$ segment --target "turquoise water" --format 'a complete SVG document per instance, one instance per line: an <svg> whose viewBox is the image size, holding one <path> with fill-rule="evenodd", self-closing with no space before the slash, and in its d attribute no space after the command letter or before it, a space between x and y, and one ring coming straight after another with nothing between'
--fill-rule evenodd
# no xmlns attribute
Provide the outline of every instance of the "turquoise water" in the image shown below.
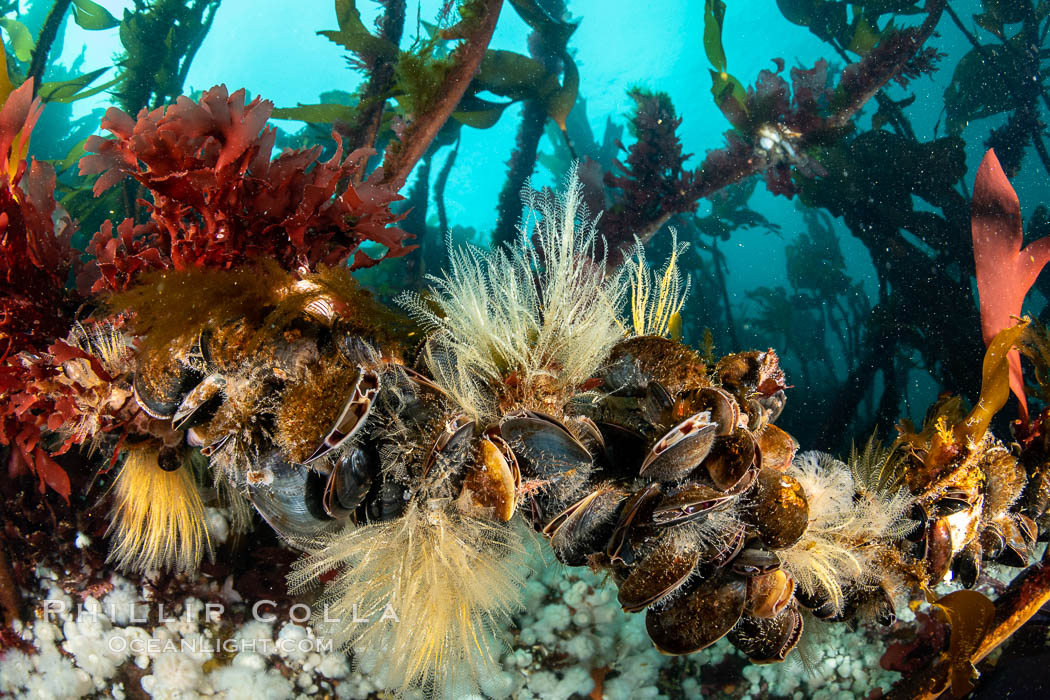
<svg viewBox="0 0 1050 700"><path fill-rule="evenodd" d="M624 130L635 107L627 91L635 86L669 95L682 122L677 133L689 158L685 167L698 168L706 152L722 147L729 124L710 94L709 60L704 48L704 1L568 2L566 17L578 25L566 47L580 70L579 101L572 119L583 124L583 101L589 130L600 143L608 124L630 147L632 139ZM272 101L278 109L316 103L327 90L352 92L363 84L365 74L348 66L346 51L317 32L336 28L335 6L328 1L224 0L187 71L182 91L193 95L220 83ZM823 374L804 367L807 352L782 341L782 332L759 320L770 311L755 294L757 288L791 288L785 252L808 226L800 199L775 196L759 183L748 204L777 228L738 226L718 245L726 276L713 285L710 251L701 252L698 240L692 250L709 264L692 259L693 294L685 316L686 339L698 343L706 327L721 350L778 344L798 387L834 392L827 385L845 381L853 364L836 336L847 332L830 325L821 339ZM858 61L857 52L844 54L785 16L808 8L837 8L852 21L856 14L846 3L786 0L739 0L726 3L722 38L728 71L746 86L781 59L787 67L809 67L822 58L829 60L831 81L836 82L845 60ZM496 204L523 110L520 100L507 107L489 129L464 128L444 203L450 224L476 243L486 245L497 218ZM946 14L927 45L944 54L936 70L917 77L905 88L890 81L879 98L902 103L916 139L923 143L946 136L945 93L962 58L971 50L970 40ZM117 27L90 32L67 17L63 22L44 79L61 79L88 71L108 68L95 85L119 75L114 63L124 52ZM869 248L839 219L828 219L849 282L858 285L842 303L860 310L849 319L859 340L867 311L880 301L880 283ZM93 127L113 98L106 91L68 105L54 104L46 110L40 132L52 127L62 138L35 138L32 147L39 156L58 159ZM937 364L937 357L916 359L921 347L901 351L897 415L918 418L941 388L976 395L975 373L968 376L969 386L946 386L947 375L907 366ZM964 139L967 172L954 186L966 196L990 132L1006 123L1006 111L970 122L959 134ZM1029 145L1025 166L1011 176L1026 218L1045 199L1047 176ZM527 54L530 28L508 3L503 10L489 48ZM970 37L990 45L1000 40L973 19L983 10L992 14L1025 4L970 1L951 4ZM408 3L401 49L407 49L441 13L444 2ZM901 11L899 15L883 14L876 21L876 28L915 26L924 16L915 2L866 4ZM34 36L42 24L50 2L23 3L21 18ZM545 166L542 158L533 171L535 185L553 184L564 175ZM427 231L410 231L431 240L440 236L432 187ZM913 164L888 157L883 177L890 184ZM383 5L368 1L358 7L365 27L372 27ZM873 99L853 122L861 133L872 129ZM117 19L135 3L110 1L100 4ZM959 264L967 258L933 251L932 264ZM446 145L434 154L431 183L451 151ZM550 122L538 148L541 154L555 153ZM276 119L271 122L289 135L301 130L302 122ZM954 232L956 251L969 243L966 230ZM866 397L870 413L883 391L875 387ZM992 75L983 89L1002 92L1002 81ZM802 416L788 418L796 432L807 433ZM697 216L708 216L712 206L707 199L698 202ZM875 426L870 415L854 428L863 433ZM666 230L653 243L659 252L667 247ZM1040 309L1043 295L1037 288L1028 301ZM929 253L910 231L899 235ZM1005 36L1020 35L1019 25L1007 23ZM912 198L917 211L929 209L927 202ZM891 287L892 274L883 276L882 293ZM73 134L64 122L68 115L75 119ZM824 298L824 317L835 302ZM828 423L825 405L816 420Z"/></svg>

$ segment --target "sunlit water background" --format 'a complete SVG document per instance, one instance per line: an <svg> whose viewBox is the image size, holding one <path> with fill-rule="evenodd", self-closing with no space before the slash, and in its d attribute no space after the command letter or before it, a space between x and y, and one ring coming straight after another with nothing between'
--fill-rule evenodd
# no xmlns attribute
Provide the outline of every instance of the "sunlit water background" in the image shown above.
<svg viewBox="0 0 1050 700"><path fill-rule="evenodd" d="M590 127L599 143L608 120L625 126L634 105L626 91L635 86L668 93L683 120L679 132L686 152L694 154L686 166L697 167L706 151L721 147L728 124L710 96L709 64L702 45L704 3L700 0L571 0L568 12L580 25L568 44L581 73L580 97L586 101ZM332 0L224 0L189 72L184 91L190 94L223 82L232 90L242 87L282 108L318 102L320 94L331 89L354 91L363 77L347 65L344 50L316 32L337 26ZM721 248L728 263L727 289L740 335L764 345L749 326L758 309L746 293L760 286L789 288L785 267L785 249L806 227L796 201L772 196L760 183L749 206L780 226L779 237L760 229L737 229ZM728 0L723 39L730 72L748 85L778 57L789 67L811 67L819 58L828 58L835 76L843 63L805 28L786 21L773 0ZM445 200L451 224L476 229L475 240L483 243L497 220L496 204L520 119L521 103L516 103L488 130L465 128ZM897 100L914 91L918 98L908 112L920 142L945 135L943 95L957 61L971 47L953 24L944 17L931 44L948 55L938 72L915 80L906 91L891 84L887 95ZM87 32L67 18L59 35L61 51L45 80L65 78L64 68L76 73L111 65L122 50L116 30ZM834 222L850 279L861 282L870 307L877 299L877 280L867 249L838 221ZM504 7L490 48L524 52L530 30L509 5ZM49 119L60 123L58 111L70 108L84 130L96 126L110 98L104 93L68 106L51 104L37 133L46 133ZM940 389L923 370L913 370L907 384L905 413L918 419ZM1047 182L1035 166L1025 168L1014 182L1026 218L1035 204L1046 198ZM967 143L967 192L983 150L982 140L989 130L1006 120L1003 115L973 123L962 135ZM410 3L401 47L405 48L440 11L442 0ZM35 36L51 3L31 3L23 20ZM38 156L62 158L53 141L43 137L32 142ZM836 339L827 339L839 381L846 373ZM966 21L981 9L978 0L952 3ZM371 26L381 7L373 2L358 3L366 26ZM539 164L533 183L550 185L562 177ZM118 18L131 2L104 0L101 4ZM703 324L686 321L687 339L696 343ZM698 290L713 283L694 271L692 283ZM302 123L275 119L277 125L292 133ZM886 161L887 177L910 164ZM741 349L725 347L725 335L714 329L720 352ZM1040 309L1045 301L1033 290L1028 306ZM873 108L869 105L858 123L868 129ZM545 135L539 151L554 151ZM711 205L704 199L697 213L706 215ZM978 328L959 328L959 333L978 334Z"/></svg>

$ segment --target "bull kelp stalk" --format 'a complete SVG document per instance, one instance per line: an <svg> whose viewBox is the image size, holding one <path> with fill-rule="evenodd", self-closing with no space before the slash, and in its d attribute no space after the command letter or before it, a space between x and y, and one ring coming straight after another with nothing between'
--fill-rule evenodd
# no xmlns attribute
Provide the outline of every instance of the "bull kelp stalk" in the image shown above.
<svg viewBox="0 0 1050 700"><path fill-rule="evenodd" d="M362 50L357 52L357 56L367 70L367 79L362 89L358 108L353 123L347 127L346 136L348 143L353 145L371 146L375 144L386 104L386 97L392 90L396 82L396 53ZM403 33L406 11L406 0L383 0L384 11L378 23L378 38L394 46L399 45ZM353 175L355 184L360 184L367 173L362 169Z"/></svg>
<svg viewBox="0 0 1050 700"><path fill-rule="evenodd" d="M1050 547L1041 561L1028 567L1013 579L1006 589L997 599L991 629L986 632L977 649L969 658L969 663L978 664L1004 643L1050 601ZM924 667L902 677L885 697L889 700L932 700L942 695L948 690L953 661L947 654L940 654L931 659Z"/></svg>
<svg viewBox="0 0 1050 700"><path fill-rule="evenodd" d="M513 151L509 159L507 177L499 195L498 218L492 241L497 244L512 242L515 236L519 209L519 193L535 169L539 143L543 135L548 116L548 109L543 97L537 95L525 99ZM540 19L530 22L534 29L528 40L531 57L541 62L548 72L556 73L561 62L560 55L566 55L566 43L576 26L558 20L565 12L566 6L564 0L547 0L542 7L547 13Z"/></svg>
<svg viewBox="0 0 1050 700"><path fill-rule="evenodd" d="M471 0L460 8L461 21L446 32L462 33L464 40L452 53L452 63L434 93L437 97L421 113L413 114L399 141L391 142L384 156L381 185L397 190L403 186L412 170L458 105L480 65L492 36L504 0Z"/></svg>
<svg viewBox="0 0 1050 700"><path fill-rule="evenodd" d="M27 80L33 81L34 92L39 89L46 69L51 48L57 36L58 30L73 0L56 0L46 18L33 51L27 74Z"/></svg>
<svg viewBox="0 0 1050 700"><path fill-rule="evenodd" d="M611 249L625 250L633 244L633 236L638 235L644 244L675 214L695 211L698 201L769 167L769 163L754 156L753 150L732 136L727 147L709 152L699 169L689 171L681 167L685 158L679 155L677 162L663 163L668 172L677 174L683 186L670 203L648 211L639 211L631 208L629 194L635 186L633 169L627 167L623 177L606 176L606 186L622 189L624 195L616 199L608 215L603 217L601 233L610 244ZM928 0L925 10L927 16L919 26L900 31L886 38L860 61L851 65L843 72L839 85L841 93L831 114L822 117L817 114L798 130L796 150L801 151L849 124L850 120L889 82L897 76L919 52L933 33L944 9L945 0ZM610 262L616 262L620 257L611 255Z"/></svg>
<svg viewBox="0 0 1050 700"><path fill-rule="evenodd" d="M159 0L155 2L135 0L133 10L126 11L120 27L120 37L125 52L120 61L125 76L116 94L120 106L129 114L136 115L143 108L155 108L171 102L182 93L185 80L194 58L210 28L222 0Z"/></svg>

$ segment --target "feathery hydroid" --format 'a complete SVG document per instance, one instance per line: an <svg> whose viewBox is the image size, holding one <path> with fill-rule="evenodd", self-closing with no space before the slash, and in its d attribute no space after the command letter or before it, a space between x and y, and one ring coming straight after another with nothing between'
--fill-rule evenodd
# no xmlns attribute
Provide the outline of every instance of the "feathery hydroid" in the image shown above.
<svg viewBox="0 0 1050 700"><path fill-rule="evenodd" d="M868 484L856 484L852 468L828 454L812 451L798 455L788 471L803 486L809 505L809 525L803 537L792 547L778 551L783 566L807 594L825 596L837 611L843 609L844 587L854 584L891 583L893 574L881 566L892 543L905 535L914 524L905 517L912 500L906 490L888 491L865 488Z"/></svg>
<svg viewBox="0 0 1050 700"><path fill-rule="evenodd" d="M203 504L188 465L183 465L173 471L166 471L159 466L157 451L149 449L129 449L114 483L115 503L108 534L114 535L109 561L113 561L119 569L143 571L157 569L170 569L180 572L188 572L197 570L203 551L211 547Z"/></svg>
<svg viewBox="0 0 1050 700"><path fill-rule="evenodd" d="M512 527L460 515L446 498L426 502L412 501L401 518L357 527L351 526L326 540L308 545L306 557L296 563L289 579L294 592L308 587L322 575L336 568L339 572L321 595L320 606L329 620L314 620L319 629L339 644L361 653L368 651L379 653L384 662L376 671L381 682L398 694L417 685L430 695L442 695L448 687L476 686L478 678L497 664L498 634L506 627L518 604L525 573L521 567L524 549L520 534ZM351 621L369 615L367 624Z"/></svg>
<svg viewBox="0 0 1050 700"><path fill-rule="evenodd" d="M671 251L662 273L658 273L649 267L646 260L644 245L637 239L631 258L625 262L626 275L630 282L631 319L633 333L639 336L652 335L667 337L671 332L671 323L674 316L679 313L688 296L691 280L687 274L684 282L677 262L688 247L688 243L679 244L676 230L671 228Z"/></svg>
<svg viewBox="0 0 1050 700"><path fill-rule="evenodd" d="M522 194L526 210L518 227L520 235L517 245L489 252L471 246L450 251L449 269L440 277L427 276L432 286L426 295L405 294L398 300L431 334L423 355L435 381L472 417L488 418L530 402L563 404L600 366L622 334L618 311L627 288L619 274L607 274L604 255L596 254L596 218L590 218L582 197L582 187L573 168L568 174L564 193L535 192L527 185Z"/></svg>

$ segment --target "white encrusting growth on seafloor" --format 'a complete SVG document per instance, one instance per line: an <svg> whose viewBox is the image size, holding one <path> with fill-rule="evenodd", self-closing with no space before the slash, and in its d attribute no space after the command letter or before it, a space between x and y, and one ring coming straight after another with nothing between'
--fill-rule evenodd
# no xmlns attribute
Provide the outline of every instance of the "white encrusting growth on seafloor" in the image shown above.
<svg viewBox="0 0 1050 700"><path fill-rule="evenodd" d="M165 615L166 622L152 626L139 623L156 604L119 575L109 579L114 588L99 598L87 597L78 616L75 600L58 588L55 573L40 569L41 588L26 593L43 616L43 600L60 601L67 611L28 623L18 632L38 653L9 650L0 657L0 693L20 698L76 698L99 694L121 699L140 689L123 686L136 682L152 698L209 698L248 699L334 697L360 700L385 689L374 679L384 660L378 653L360 656L356 669L339 650L319 651L314 630L283 615L272 621L252 620L252 601L227 604L221 620L210 619L204 602L190 597ZM517 629L511 631L512 644L494 670L479 680L483 695L460 695L464 698L568 700L572 695L589 696L600 678L602 696L611 700L656 700L669 696L668 678L689 698L703 697L704 672L738 653L725 640L694 656L677 658L658 654L645 633L644 615L625 615L619 608L614 587L586 569L541 565L524 588L524 612L516 618ZM832 625L810 649L813 677L797 667L745 665L734 694L758 696L762 690L774 695L821 700L864 696L874 687L888 688L898 675L878 668L882 647L840 625ZM216 597L236 593L216 580L208 584ZM235 653L213 651L227 638ZM227 624L236 616L249 620L233 630Z"/></svg>

